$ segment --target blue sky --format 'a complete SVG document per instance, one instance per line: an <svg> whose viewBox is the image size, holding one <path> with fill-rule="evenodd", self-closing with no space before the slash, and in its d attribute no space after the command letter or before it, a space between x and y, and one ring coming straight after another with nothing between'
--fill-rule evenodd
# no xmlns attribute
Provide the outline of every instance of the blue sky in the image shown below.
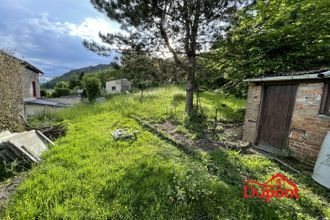
<svg viewBox="0 0 330 220"><path fill-rule="evenodd" d="M33 0L0 0L0 49L7 49L15 51L15 57L22 58L45 72L45 79L60 75L72 69L103 63L109 63L112 57L101 57L85 48L82 44L83 39L92 40L99 42L98 33L118 32L120 28L118 24L108 19L94 8L88 0L43 0L39 1Z"/></svg>

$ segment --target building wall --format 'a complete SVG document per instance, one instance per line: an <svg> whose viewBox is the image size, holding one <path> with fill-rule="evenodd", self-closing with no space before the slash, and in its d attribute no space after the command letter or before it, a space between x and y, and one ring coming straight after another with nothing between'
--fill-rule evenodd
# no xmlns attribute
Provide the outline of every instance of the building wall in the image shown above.
<svg viewBox="0 0 330 220"><path fill-rule="evenodd" d="M106 91L108 94L112 94L121 93L121 81L119 80L113 80L115 81L110 81L106 83ZM112 89L112 87L115 87L115 90Z"/></svg>
<svg viewBox="0 0 330 220"><path fill-rule="evenodd" d="M58 111L59 110L63 109L64 108L49 106L45 105L41 105L25 104L24 106L25 118L27 118L31 116L42 115L49 113Z"/></svg>
<svg viewBox="0 0 330 220"><path fill-rule="evenodd" d="M131 82L126 79L119 79L121 80L116 80L110 81L106 83L106 92L109 94L113 94L118 93L125 92L131 89ZM112 87L116 87L116 89L114 90L112 90Z"/></svg>
<svg viewBox="0 0 330 220"><path fill-rule="evenodd" d="M324 83L300 83L298 89L294 109L291 127L289 137L289 146L290 155L305 163L314 164L318 156L319 151L327 132L330 131L330 117L319 115ZM247 107L244 126L243 140L253 143L257 143L257 127L260 109L262 94L262 86L250 85L248 93Z"/></svg>
<svg viewBox="0 0 330 220"><path fill-rule="evenodd" d="M122 86L121 91L124 92L131 90L131 82L130 81L126 79L122 79L121 84L122 82Z"/></svg>
<svg viewBox="0 0 330 220"><path fill-rule="evenodd" d="M314 164L316 160L324 139L326 135L327 131L330 131L330 117L319 115L324 83L301 83L298 88L294 112L293 115L291 131L289 141L289 148L291 155L305 162Z"/></svg>
<svg viewBox="0 0 330 220"><path fill-rule="evenodd" d="M251 85L249 86L247 102L245 119L243 136L243 140L248 142L255 143L257 138L257 128L259 113L261 101L262 93L262 86Z"/></svg>
<svg viewBox="0 0 330 220"><path fill-rule="evenodd" d="M22 74L23 68L20 62L16 59L0 50L0 132L8 129L11 131L21 131L24 127L20 117L20 115L23 111L22 82Z"/></svg>
<svg viewBox="0 0 330 220"><path fill-rule="evenodd" d="M32 83L34 80L36 84L36 97L34 98L40 98L40 91L39 78L39 74L36 73L30 70L31 69L24 68L24 71L22 75L23 89L23 98L33 98L33 94Z"/></svg>

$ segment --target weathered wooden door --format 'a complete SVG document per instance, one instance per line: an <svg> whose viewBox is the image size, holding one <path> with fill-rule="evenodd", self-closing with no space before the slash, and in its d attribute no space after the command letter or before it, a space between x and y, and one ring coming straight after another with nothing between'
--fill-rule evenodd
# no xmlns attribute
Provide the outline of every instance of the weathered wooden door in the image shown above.
<svg viewBox="0 0 330 220"><path fill-rule="evenodd" d="M273 152L280 151L286 148L288 140L295 100L297 89L297 85L265 85L264 88L263 99L258 132L258 144L265 147L270 148Z"/></svg>

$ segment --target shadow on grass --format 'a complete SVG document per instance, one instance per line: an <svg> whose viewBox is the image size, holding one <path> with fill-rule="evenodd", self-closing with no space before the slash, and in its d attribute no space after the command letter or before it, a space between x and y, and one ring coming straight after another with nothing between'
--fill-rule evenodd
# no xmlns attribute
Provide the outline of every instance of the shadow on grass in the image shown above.
<svg viewBox="0 0 330 220"><path fill-rule="evenodd" d="M110 202L112 218L119 218L123 216L126 218L133 218L178 219L207 219L231 217L238 218L234 211L229 208L231 200L229 200L231 189L222 184L217 184L209 179L204 170L197 165L192 164L189 170L178 170L166 165L155 158L155 159L147 161L135 161L134 165L126 168L123 176L115 182L110 180L99 196L106 202Z"/></svg>
<svg viewBox="0 0 330 220"><path fill-rule="evenodd" d="M225 97L222 95L218 94L214 94L207 92L205 92L200 94L202 104L204 102L211 105L215 108L209 113L214 114L215 110L217 109L219 113L219 118L231 121L243 121L244 119L245 112L244 107L244 102L242 99L238 99L233 97Z"/></svg>
<svg viewBox="0 0 330 220"><path fill-rule="evenodd" d="M15 163L5 163L5 162L1 160L0 163L0 182L4 181L13 177L18 174L18 173L30 168L29 166L24 167L22 166L16 166Z"/></svg>
<svg viewBox="0 0 330 220"><path fill-rule="evenodd" d="M319 193L313 192L318 187L314 186L310 187L306 181L302 180L303 174L295 175L284 170L266 158L256 155L241 155L237 152L220 149L210 152L204 156L198 151L177 142L166 135L154 130L148 124L147 128L164 140L177 147L180 151L184 153L192 160L202 165L207 168L206 172L225 184L225 187L216 189L224 193L214 195L221 196L214 201L222 201L223 196L232 204L225 208L228 216L233 216L233 213L239 213L238 217L244 215L249 219L278 219L282 218L289 219L295 219L303 217L308 218L316 218L328 215L326 209L326 204L322 203L322 196L318 193L325 194L325 190L318 189ZM301 197L298 201L291 199L280 199L274 198L268 203L260 199L243 199L243 186L246 180L250 179L262 182L267 180L273 175L280 172L299 185ZM227 203L216 203L224 208Z"/></svg>
<svg viewBox="0 0 330 220"><path fill-rule="evenodd" d="M195 134L197 138L201 138L206 132L207 127L208 129L208 119L206 113L205 115L203 111L200 107L200 109L194 108L187 116L184 121L184 126L190 133Z"/></svg>
<svg viewBox="0 0 330 220"><path fill-rule="evenodd" d="M209 154L210 158L210 162L215 170L212 172L223 181L233 186L237 191L241 192L241 197L236 199L240 200L240 202L248 207L248 213L253 214L254 219L262 218L265 219L274 219L286 217L286 218L293 219L301 218L303 216L306 218L311 217L318 218L327 214L325 212L326 206L318 201L312 199L318 197L325 199L328 204L329 202L329 192L324 188L312 183L312 179L304 174L298 174L288 173L279 168L275 168L277 164L270 163L264 167L258 167L257 163L262 163L262 158L259 162L256 157L248 159L250 163L255 163L253 164L259 168L254 168L250 165L244 164L244 160L242 160L242 156L222 150L217 150ZM268 203L264 201L256 199L243 199L243 185L246 179L256 180L262 182L260 178L269 177L277 172L286 173L291 176L293 181L300 187L300 200L286 199L275 199ZM296 204L300 207L297 209ZM281 216L277 214L281 212Z"/></svg>
<svg viewBox="0 0 330 220"><path fill-rule="evenodd" d="M197 163L190 163L190 170L175 170L171 167L166 165L156 158L150 159L146 161L135 161L131 166L125 167L125 171L122 176L115 181L109 180L105 188L101 191L99 195L103 201L108 203L111 208L112 218L119 218L125 216L131 218L173 218L178 219L182 218L195 219L210 219L217 218L238 219L242 218L247 219L278 219L285 217L292 219L297 217L293 211L293 207L285 207L280 201L268 203L258 200L246 200L242 198L242 182L239 169L225 153L217 152L217 159L221 160L221 164L226 166L217 168L211 172L216 174L220 181L213 179L206 173L204 168ZM282 214L287 211L286 215Z"/></svg>

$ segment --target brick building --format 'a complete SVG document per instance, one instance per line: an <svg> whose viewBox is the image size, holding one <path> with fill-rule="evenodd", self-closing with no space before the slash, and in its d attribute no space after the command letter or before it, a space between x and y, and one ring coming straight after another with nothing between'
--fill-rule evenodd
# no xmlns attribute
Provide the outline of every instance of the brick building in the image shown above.
<svg viewBox="0 0 330 220"><path fill-rule="evenodd" d="M247 107L244 127L243 140L253 143L255 147L276 154L285 155L289 155L303 162L310 164L314 164L318 156L319 151L327 132L330 131L330 70L318 70L316 71L309 71L289 73L284 73L258 78L245 79L249 84Z"/></svg>

